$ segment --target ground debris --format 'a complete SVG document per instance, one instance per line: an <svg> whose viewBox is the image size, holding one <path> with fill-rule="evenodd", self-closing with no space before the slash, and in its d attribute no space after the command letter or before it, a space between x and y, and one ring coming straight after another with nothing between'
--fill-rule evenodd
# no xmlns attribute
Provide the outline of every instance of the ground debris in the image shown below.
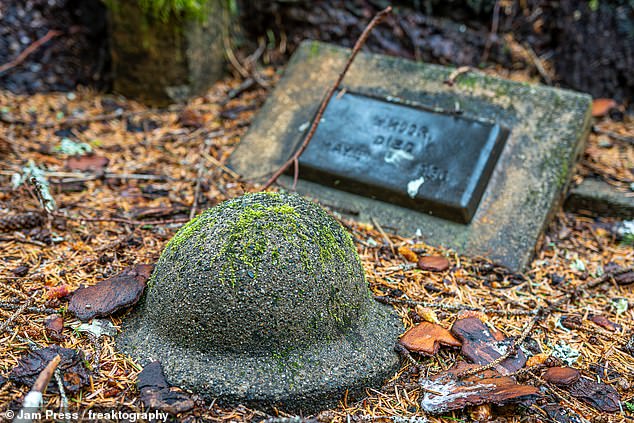
<svg viewBox="0 0 634 423"><path fill-rule="evenodd" d="M140 298L145 288L147 280L150 276L154 266L149 264L138 264L127 269L115 276L100 282L93 286L89 287L81 287L73 293L69 303L69 310L77 316L80 320L85 321L89 320L95 317L105 317L110 315L121 309L134 305Z"/></svg>
<svg viewBox="0 0 634 423"><path fill-rule="evenodd" d="M587 423L588 421L571 410L558 404L549 404L543 407L543 409L547 414L550 419L555 422L562 423Z"/></svg>
<svg viewBox="0 0 634 423"><path fill-rule="evenodd" d="M472 317L457 320L452 326L451 331L462 344L462 354L467 358L473 362L480 365L485 365L502 356L510 346L512 342L512 338L507 338L500 332L494 329L489 329L479 318ZM525 366L527 358L521 349L517 349L517 353L511 356L498 365L494 367L500 374L505 375L511 374Z"/></svg>
<svg viewBox="0 0 634 423"><path fill-rule="evenodd" d="M102 171L109 165L109 160L105 157L94 154L86 154L79 156L73 156L67 159L66 163L66 167L70 170L75 171Z"/></svg>
<svg viewBox="0 0 634 423"><path fill-rule="evenodd" d="M90 377L89 372L85 365L85 361L84 354L80 351L72 349L63 348L58 345L53 345L42 349L30 352L24 357L20 359L9 375L9 379L15 382L29 386L32 386L38 376L47 365L58 354L61 358L59 368L62 373L62 378L64 389L68 392L75 393L90 383ZM48 386L47 392L59 393L59 388L55 382L51 381Z"/></svg>
<svg viewBox="0 0 634 423"><path fill-rule="evenodd" d="M146 407L153 409L157 409L174 415L191 410L195 405L194 401L185 393L177 388L169 387L164 375L160 362L153 362L144 367L142 372L138 376L137 386L140 392L142 401Z"/></svg>
<svg viewBox="0 0 634 423"><path fill-rule="evenodd" d="M580 377L577 381L561 388L566 390L574 397L601 411L613 413L620 410L620 396L614 387L602 382L598 382L592 379L585 377Z"/></svg>
<svg viewBox="0 0 634 423"><path fill-rule="evenodd" d="M492 403L498 405L502 405L517 401L532 402L539 394L539 390L535 386L517 384L512 377L500 375L497 371L487 370L461 380L457 377L464 372L480 366L463 362L459 362L448 370L428 379L422 379L420 383L424 393L421 402L421 406L426 413L437 414L460 409L469 406Z"/></svg>
<svg viewBox="0 0 634 423"><path fill-rule="evenodd" d="M439 325L427 322L423 322L418 325L408 330L401 338L399 342L411 352L416 352L431 356L437 353L441 345L456 347L460 347L461 343L446 329Z"/></svg>
<svg viewBox="0 0 634 423"><path fill-rule="evenodd" d="M422 256L418 261L418 267L422 270L437 272L441 272L446 270L450 267L450 263L448 259L442 256Z"/></svg>

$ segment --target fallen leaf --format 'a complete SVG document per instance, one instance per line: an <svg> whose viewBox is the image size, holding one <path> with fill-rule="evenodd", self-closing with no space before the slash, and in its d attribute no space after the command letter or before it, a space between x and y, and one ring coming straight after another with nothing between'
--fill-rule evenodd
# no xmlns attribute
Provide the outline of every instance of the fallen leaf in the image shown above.
<svg viewBox="0 0 634 423"><path fill-rule="evenodd" d="M66 162L66 166L68 170L75 171L101 171L107 167L109 163L109 159L104 157L93 154L86 154L88 155L76 156L70 157Z"/></svg>
<svg viewBox="0 0 634 423"><path fill-rule="evenodd" d="M437 324L427 322L423 322L418 325L410 329L400 338L399 342L409 351L421 353L431 356L437 353L441 345L456 347L460 347L461 344L448 330Z"/></svg>
<svg viewBox="0 0 634 423"><path fill-rule="evenodd" d="M15 276L19 277L23 277L27 275L29 270L29 267L24 265L22 265L15 268L11 271Z"/></svg>
<svg viewBox="0 0 634 423"><path fill-rule="evenodd" d="M616 331L621 330L622 326L611 321L606 317L602 315L590 315L588 319L594 323L607 330Z"/></svg>
<svg viewBox="0 0 634 423"><path fill-rule="evenodd" d="M90 324L83 323L75 327L75 330L79 332L89 333L97 339L103 336L115 336L117 333L117 331L113 324L108 320L102 319L93 319Z"/></svg>
<svg viewBox="0 0 634 423"><path fill-rule="evenodd" d="M479 365L460 362L446 371L427 379L421 379L420 383L424 394L421 401L421 406L424 411L431 414L438 414L460 409L469 406L492 403L498 405L504 405L512 402L523 401L533 401L539 394L539 389L533 386L517 384L513 377L503 376L493 370L487 370L460 380L458 375Z"/></svg>
<svg viewBox="0 0 634 423"><path fill-rule="evenodd" d="M64 326L64 320L62 316L56 314L48 317L44 320L44 325L47 333L49 337L50 337L56 341L60 341L64 339L62 333Z"/></svg>
<svg viewBox="0 0 634 423"><path fill-rule="evenodd" d="M69 286L65 284L57 286L48 288L47 295L49 299L57 299L62 298L68 296L71 292L71 290Z"/></svg>
<svg viewBox="0 0 634 423"><path fill-rule="evenodd" d="M141 399L145 406L152 409L157 409L174 415L191 410L195 405L193 400L185 393L177 388L169 386L164 376L160 362L152 362L143 368L141 372L138 376L137 386L140 392Z"/></svg>
<svg viewBox="0 0 634 423"><path fill-rule="evenodd" d="M532 367L543 364L548 359L549 355L546 353L539 353L528 358L527 362L526 363L526 367Z"/></svg>
<svg viewBox="0 0 634 423"><path fill-rule="evenodd" d="M547 414L553 422L564 423L583 423L587 422L587 421L571 410L558 404L551 404L543 406L543 409Z"/></svg>
<svg viewBox="0 0 634 423"><path fill-rule="evenodd" d="M402 246L398 248L399 255L400 253L407 261L415 263L418 261L418 255L406 246Z"/></svg>
<svg viewBox="0 0 634 423"><path fill-rule="evenodd" d="M90 383L90 377L89 372L85 365L85 359L83 353L79 351L71 349L63 348L58 345L52 345L48 347L30 352L27 355L20 359L9 375L9 379L17 383L23 384L31 387L40 373L53 358L59 354L61 358L60 363L58 367L61 371L63 375L63 384L66 391L71 393L75 393ZM52 393L59 393L58 387L54 378L48 385L47 392Z"/></svg>
<svg viewBox="0 0 634 423"><path fill-rule="evenodd" d="M448 269L450 265L450 263L448 259L442 256L422 256L418 261L418 267L422 270L438 272L444 271Z"/></svg>
<svg viewBox="0 0 634 423"><path fill-rule="evenodd" d="M180 114L178 118L178 123L185 127L195 128L199 128L205 125L205 121L204 116L197 111L189 108L185 108Z"/></svg>
<svg viewBox="0 0 634 423"><path fill-rule="evenodd" d="M582 377L572 384L564 388L574 397L579 399L584 402L597 409L606 412L616 412L620 410L620 396L615 388L602 382L598 382L592 379L586 377Z"/></svg>
<svg viewBox="0 0 634 423"><path fill-rule="evenodd" d="M512 338L507 338L500 332L496 330L490 330L480 319L473 317L457 320L452 326L451 331L458 340L462 342L462 354L473 362L480 365L484 365L489 363L503 355L512 342ZM500 374L505 375L510 374L524 367L526 360L525 354L518 348L515 353L501 363L494 367Z"/></svg>
<svg viewBox="0 0 634 423"><path fill-rule="evenodd" d="M119 274L89 287L81 287L73 293L69 303L69 310L77 316L81 321L87 321L95 317L106 317L124 308L134 305L140 298L145 288L147 280L150 276L154 266L147 264L138 264L124 270Z"/></svg>
<svg viewBox="0 0 634 423"><path fill-rule="evenodd" d="M432 323L438 323L440 322L435 310L432 309L428 307L424 307L418 304L415 308L416 313L419 315L422 320Z"/></svg>
<svg viewBox="0 0 634 423"><path fill-rule="evenodd" d="M569 385L577 381L581 376L580 372L576 369L569 367L551 367L545 371L542 377L545 381L553 384L558 386L562 386Z"/></svg>
<svg viewBox="0 0 634 423"><path fill-rule="evenodd" d="M592 105L592 117L601 117L606 115L610 110L618 105L615 100L607 98L598 98L593 100Z"/></svg>

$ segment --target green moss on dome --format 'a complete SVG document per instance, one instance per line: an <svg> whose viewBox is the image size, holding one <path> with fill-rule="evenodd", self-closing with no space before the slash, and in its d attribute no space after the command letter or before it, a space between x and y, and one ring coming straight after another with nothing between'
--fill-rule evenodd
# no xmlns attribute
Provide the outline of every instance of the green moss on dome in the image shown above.
<svg viewBox="0 0 634 423"><path fill-rule="evenodd" d="M186 241L188 248L203 250L208 237L212 232L214 239L221 242L213 256L209 257L210 266L219 267L219 274L222 280L233 285L245 274L254 279L258 278L260 268L269 261L274 265L284 264L284 255L297 254L301 265L308 274L315 275L335 260L345 265L347 275L352 276L356 270L363 268L350 235L330 216L319 206L297 208L296 201L288 201L294 197L277 193L265 192L266 193L247 194L241 198L227 201L202 213L182 227L168 243L163 255L174 255ZM315 261L314 246L318 255ZM294 251L280 251L284 249Z"/></svg>

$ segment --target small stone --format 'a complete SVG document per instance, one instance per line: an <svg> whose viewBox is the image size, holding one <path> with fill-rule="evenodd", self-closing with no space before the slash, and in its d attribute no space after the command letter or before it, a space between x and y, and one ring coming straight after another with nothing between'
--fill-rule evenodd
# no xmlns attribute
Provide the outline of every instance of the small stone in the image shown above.
<svg viewBox="0 0 634 423"><path fill-rule="evenodd" d="M438 272L444 271L448 269L450 265L450 263L448 259L442 256L424 256L419 259L418 263L418 267L422 270Z"/></svg>

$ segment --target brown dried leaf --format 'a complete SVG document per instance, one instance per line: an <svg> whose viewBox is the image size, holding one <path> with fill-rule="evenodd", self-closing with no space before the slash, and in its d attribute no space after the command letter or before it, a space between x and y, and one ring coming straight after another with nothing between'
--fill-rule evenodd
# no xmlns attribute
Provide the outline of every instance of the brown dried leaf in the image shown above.
<svg viewBox="0 0 634 423"><path fill-rule="evenodd" d="M164 375L160 362L154 362L144 367L138 378L137 386L140 392L142 401L146 407L153 409L157 409L174 415L191 410L195 406L194 402L188 395L177 388L169 387Z"/></svg>
<svg viewBox="0 0 634 423"><path fill-rule="evenodd" d="M497 330L492 331L478 318L472 317L458 320L452 326L451 331L457 339L462 342L462 354L476 364L485 365L500 357L505 352L512 342L511 338L505 338L503 334ZM503 375L511 374L524 367L526 360L525 354L518 348L515 353L494 368Z"/></svg>
<svg viewBox="0 0 634 423"><path fill-rule="evenodd" d="M531 367L543 364L549 357L550 356L546 353L540 353L529 357L526 363L526 367Z"/></svg>
<svg viewBox="0 0 634 423"><path fill-rule="evenodd" d="M606 317L602 315L590 315L588 319L594 323L607 330L616 331L621 330L622 326L611 321Z"/></svg>
<svg viewBox="0 0 634 423"><path fill-rule="evenodd" d="M410 262L415 263L418 261L418 255L406 246L402 246L398 248L399 255L400 253L406 260Z"/></svg>
<svg viewBox="0 0 634 423"><path fill-rule="evenodd" d="M439 325L427 322L422 323L410 329L403 335L399 341L402 345L410 351L421 353L431 356L437 353L441 345L460 347L461 343L446 329Z"/></svg>
<svg viewBox="0 0 634 423"><path fill-rule="evenodd" d="M9 375L9 379L15 382L23 384L28 386L32 386L39 374L56 355L60 355L61 361L58 367L61 371L63 375L63 384L65 389L71 393L76 393L83 387L89 385L90 381L89 371L85 366L85 360L82 352L71 349L63 348L58 345L52 345L46 348L30 352L24 357L20 359ZM57 385L54 379L48 385L47 392L52 393L59 393Z"/></svg>
<svg viewBox="0 0 634 423"><path fill-rule="evenodd" d="M66 162L66 168L73 171L100 171L106 168L109 163L109 159L104 157L93 154L89 154L87 155L70 157Z"/></svg>
<svg viewBox="0 0 634 423"><path fill-rule="evenodd" d="M606 115L609 111L611 109L617 106L617 104L615 100L607 98L598 98L593 100L592 105L592 117L601 117Z"/></svg>
<svg viewBox="0 0 634 423"><path fill-rule="evenodd" d="M439 319L437 315L436 311L428 307L424 307L418 304L415 308L416 314L418 314L422 320L432 323L440 323Z"/></svg>
<svg viewBox="0 0 634 423"><path fill-rule="evenodd" d="M458 375L472 368L479 367L478 365L459 362L448 370L430 378L421 380L421 385L424 392L421 402L421 406L425 412L432 414L438 414L471 406L490 403L501 405L521 400L532 401L539 395L539 389L533 386L517 384L513 378L501 375L493 370L487 370L461 380L458 379Z"/></svg>
<svg viewBox="0 0 634 423"><path fill-rule="evenodd" d="M445 271L449 268L450 264L449 260L445 257L441 256L422 256L418 261L418 267L422 270L432 271L437 272Z"/></svg>
<svg viewBox="0 0 634 423"><path fill-rule="evenodd" d="M560 386L570 385L572 383L576 382L580 377L580 372L576 369L568 367L551 367L541 376L547 382Z"/></svg>
<svg viewBox="0 0 634 423"><path fill-rule="evenodd" d="M204 116L197 111L189 108L185 108L181 113L178 118L178 122L184 127L197 128L204 126L205 122Z"/></svg>
<svg viewBox="0 0 634 423"><path fill-rule="evenodd" d="M45 319L44 324L47 333L49 337L50 337L56 341L60 341L65 338L62 333L64 326L64 320L62 316L56 314L52 315Z"/></svg>
<svg viewBox="0 0 634 423"><path fill-rule="evenodd" d="M53 287L49 287L47 293L47 297L50 299L59 299L68 296L71 292L70 286L65 284Z"/></svg>
<svg viewBox="0 0 634 423"><path fill-rule="evenodd" d="M145 288L147 280L153 271L154 265L144 264L138 264L124 270L123 272L115 276L100 282L93 286L80 288L75 291L72 296L69 303L69 310L77 316L80 320L85 321L89 320L95 317L103 317L108 316L123 308L134 305L140 298Z"/></svg>

